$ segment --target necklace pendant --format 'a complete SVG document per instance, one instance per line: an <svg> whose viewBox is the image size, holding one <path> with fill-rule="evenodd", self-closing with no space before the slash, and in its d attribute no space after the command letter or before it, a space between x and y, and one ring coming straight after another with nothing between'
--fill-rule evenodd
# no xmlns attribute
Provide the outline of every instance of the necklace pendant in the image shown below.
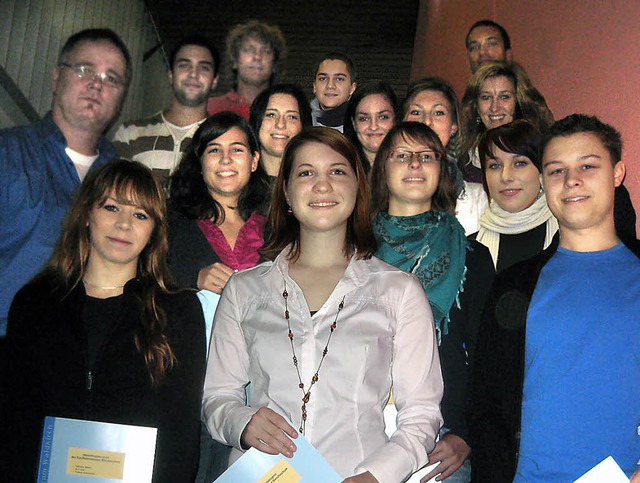
<svg viewBox="0 0 640 483"><path fill-rule="evenodd" d="M309 390L305 392L305 387L301 377L293 339L294 339L294 334L291 328L289 311L287 302L288 294L286 287L282 293L285 307L284 314L288 329L287 335L290 340L292 355L292 361L297 373L299 382L298 387L303 392L301 411L301 421L299 429L300 434L304 435L304 431L306 426L307 414L306 404L310 401L310 393L311 389L319 380L318 374L324 360L328 352L328 347L334 332L337 327L337 323L340 313L344 306L344 296L338 307L334 320L330 327L329 334L318 366L315 373L310 381Z"/></svg>

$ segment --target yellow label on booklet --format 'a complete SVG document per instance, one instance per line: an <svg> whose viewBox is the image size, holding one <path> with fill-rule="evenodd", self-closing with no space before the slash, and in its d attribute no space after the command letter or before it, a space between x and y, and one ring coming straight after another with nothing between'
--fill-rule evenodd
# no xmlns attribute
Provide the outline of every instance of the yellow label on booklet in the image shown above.
<svg viewBox="0 0 640 483"><path fill-rule="evenodd" d="M94 476L104 478L117 479L122 480L124 473L125 453L96 450L92 449L76 448L69 448L66 473L72 475Z"/></svg>
<svg viewBox="0 0 640 483"><path fill-rule="evenodd" d="M275 466L260 479L255 483L296 483L300 482L302 478L300 476L287 461L286 459L281 459Z"/></svg>

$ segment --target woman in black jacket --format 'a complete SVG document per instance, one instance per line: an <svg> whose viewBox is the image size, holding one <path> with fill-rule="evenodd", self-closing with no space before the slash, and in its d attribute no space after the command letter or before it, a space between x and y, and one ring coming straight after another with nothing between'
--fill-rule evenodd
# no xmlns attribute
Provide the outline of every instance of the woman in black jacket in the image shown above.
<svg viewBox="0 0 640 483"><path fill-rule="evenodd" d="M65 221L60 240L46 269L16 294L9 314L7 340L12 369L8 377L10 426L6 432L11 450L9 481L34 481L43 419L51 416L154 427L158 429L153 482L193 482L198 460L201 394L205 363L205 332L202 311L196 295L191 292L172 292L167 287L167 228L164 191L149 170L137 162L119 160L102 167L85 180Z"/></svg>

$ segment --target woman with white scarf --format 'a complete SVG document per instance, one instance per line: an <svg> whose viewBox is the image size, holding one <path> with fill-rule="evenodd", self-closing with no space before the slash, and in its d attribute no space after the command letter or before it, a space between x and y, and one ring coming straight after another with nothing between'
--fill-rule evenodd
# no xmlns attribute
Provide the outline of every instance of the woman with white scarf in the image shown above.
<svg viewBox="0 0 640 483"><path fill-rule="evenodd" d="M489 207L480 218L480 228L475 239L488 247L498 272L543 250L549 245L558 229L558 224L548 207L540 181L541 165L538 148L542 136L534 126L526 121L518 120L488 131L482 137L479 144L479 150L484 186L489 196L490 202Z"/></svg>

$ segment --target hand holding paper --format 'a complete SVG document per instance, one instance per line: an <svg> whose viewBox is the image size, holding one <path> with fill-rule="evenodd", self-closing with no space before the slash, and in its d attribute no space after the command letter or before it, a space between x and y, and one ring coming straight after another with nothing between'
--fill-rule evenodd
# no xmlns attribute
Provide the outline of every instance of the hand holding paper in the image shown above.
<svg viewBox="0 0 640 483"><path fill-rule="evenodd" d="M366 472L348 478L343 481L343 483L378 483L378 481L370 472Z"/></svg>
<svg viewBox="0 0 640 483"><path fill-rule="evenodd" d="M297 431L281 416L269 408L262 407L253 415L243 432L241 438L241 442L244 447L253 447L267 454L275 455L280 453L290 458L292 457L297 448L290 438L294 439L298 437Z"/></svg>

